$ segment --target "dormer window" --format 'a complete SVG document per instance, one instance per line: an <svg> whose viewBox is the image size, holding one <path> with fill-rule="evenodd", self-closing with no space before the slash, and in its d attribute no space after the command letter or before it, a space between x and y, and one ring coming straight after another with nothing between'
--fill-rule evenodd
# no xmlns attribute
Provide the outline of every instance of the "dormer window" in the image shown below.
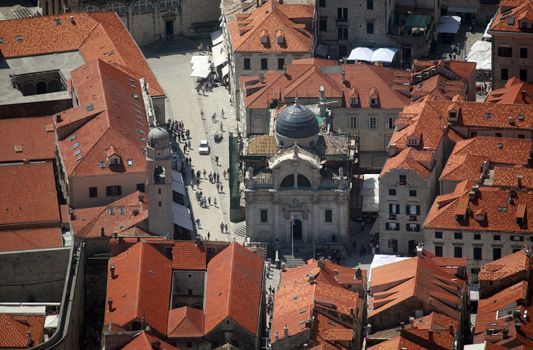
<svg viewBox="0 0 533 350"><path fill-rule="evenodd" d="M457 122L458 120L459 115L459 111L457 110L450 110L448 113L448 120L451 122Z"/></svg>
<svg viewBox="0 0 533 350"><path fill-rule="evenodd" d="M268 44L269 39L268 34L269 33L265 30L262 30L260 34L260 39L262 44L264 45Z"/></svg>
<svg viewBox="0 0 533 350"><path fill-rule="evenodd" d="M379 103L378 98L376 97L372 97L369 99L369 103L371 107L377 107Z"/></svg>
<svg viewBox="0 0 533 350"><path fill-rule="evenodd" d="M520 23L520 28L524 30L527 30L529 26L529 22L526 20L522 20Z"/></svg>
<svg viewBox="0 0 533 350"><path fill-rule="evenodd" d="M414 135L413 135L409 137L408 136L407 144L408 146L415 147L419 146L420 140L420 138Z"/></svg>
<svg viewBox="0 0 533 350"><path fill-rule="evenodd" d="M356 106L359 104L359 98L357 97L351 97L350 102L351 107L355 107Z"/></svg>
<svg viewBox="0 0 533 350"><path fill-rule="evenodd" d="M113 156L108 159L109 163L109 165L119 165L120 163L120 158L117 156Z"/></svg>
<svg viewBox="0 0 533 350"><path fill-rule="evenodd" d="M115 146L110 146L106 151L106 157L108 161L109 166L115 165L119 165L121 163L120 158L114 147Z"/></svg>
<svg viewBox="0 0 533 350"><path fill-rule="evenodd" d="M279 45L283 45L285 42L285 36L283 31L282 30L278 30L276 33L276 40Z"/></svg>

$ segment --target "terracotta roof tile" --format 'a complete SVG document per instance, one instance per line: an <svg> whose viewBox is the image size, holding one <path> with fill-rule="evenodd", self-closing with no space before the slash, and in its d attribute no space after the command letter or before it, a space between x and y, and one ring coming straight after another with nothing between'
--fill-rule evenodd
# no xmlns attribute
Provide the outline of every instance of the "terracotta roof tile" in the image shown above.
<svg viewBox="0 0 533 350"><path fill-rule="evenodd" d="M173 248L173 253L172 268L176 270L206 270L207 266L207 257L205 249L202 245L198 245L198 243L193 241L182 241L178 242L175 242Z"/></svg>
<svg viewBox="0 0 533 350"><path fill-rule="evenodd" d="M487 97L485 101L489 103L510 104L533 104L533 83L521 82L518 78L514 77L507 81L504 87L497 89L492 90Z"/></svg>
<svg viewBox="0 0 533 350"><path fill-rule="evenodd" d="M205 334L209 333L226 318L230 318L250 333L258 336L258 331L262 291L263 269L263 258L237 243L232 243L209 262L207 271L207 283L205 295Z"/></svg>
<svg viewBox="0 0 533 350"><path fill-rule="evenodd" d="M45 320L44 316L13 314L0 314L0 348L25 348L33 347L43 342L43 332ZM31 332L32 343L28 347L28 332Z"/></svg>
<svg viewBox="0 0 533 350"><path fill-rule="evenodd" d="M500 104L486 103L464 102L458 102L457 105L460 109L460 124L464 126L474 126L488 128L496 128L518 130L530 130L533 126L533 106L524 104ZM512 124L510 121L510 116L512 119Z"/></svg>
<svg viewBox="0 0 533 350"><path fill-rule="evenodd" d="M169 310L167 336L170 338L193 338L202 337L204 333L204 314L202 310L197 309L186 306Z"/></svg>
<svg viewBox="0 0 533 350"><path fill-rule="evenodd" d="M62 233L60 227L51 227L47 228L36 228L12 230L4 230L0 231L0 252L15 251L19 251L62 247L63 245Z"/></svg>
<svg viewBox="0 0 533 350"><path fill-rule="evenodd" d="M533 189L533 168L514 168L498 167L494 167L492 182L492 186L511 187L521 187L529 189Z"/></svg>
<svg viewBox="0 0 533 350"><path fill-rule="evenodd" d="M3 199L0 205L0 226L7 225L60 224L60 216L54 171L52 162L6 165L0 167L0 188L9 189L8 191L3 191Z"/></svg>
<svg viewBox="0 0 533 350"><path fill-rule="evenodd" d="M68 176L90 176L145 172L146 162L144 152L148 130L144 109L140 84L122 71L100 60L96 60L77 69L72 72L72 78L81 106L75 108L74 116L67 111L56 124L60 136L59 147L62 161ZM111 146L120 154L120 165L111 166L106 158L106 153ZM96 116L93 111L100 112Z"/></svg>
<svg viewBox="0 0 533 350"><path fill-rule="evenodd" d="M496 14L489 32L529 32L529 29L525 29L522 28L520 24L523 19L529 21L528 28L530 28L531 24L533 21L533 1L529 0L524 0L519 3L515 2L512 3L508 2L501 5L510 5L511 10L506 11L500 7L499 11Z"/></svg>
<svg viewBox="0 0 533 350"><path fill-rule="evenodd" d="M423 304L428 308L443 314L449 317L459 319L460 315L459 307L462 307L461 292L465 286L465 282L449 271L437 265L432 259L433 255L425 254L424 255L389 264L373 269L371 287L373 294L369 302L369 322L378 314L382 318L384 312L398 312L398 308L392 308L405 302L411 302L413 297L419 303ZM457 265L465 262L460 258Z"/></svg>
<svg viewBox="0 0 533 350"><path fill-rule="evenodd" d="M31 56L60 52L79 51L86 62L99 58L145 78L150 86L151 96L164 96L163 92L140 50L118 16L113 12L103 13L69 13L50 16L42 16L2 21L0 25L0 31L3 41L0 45L0 52L3 57L8 58ZM72 15L74 20L69 20ZM61 21L57 25L56 20Z"/></svg>
<svg viewBox="0 0 533 350"><path fill-rule="evenodd" d="M0 119L0 130L8 130L0 140L0 162L6 162L28 160L51 160L55 159L55 131L52 117L33 117L31 118L18 118Z"/></svg>
<svg viewBox="0 0 533 350"><path fill-rule="evenodd" d="M155 336L149 334L144 331L136 336L120 349L123 350L154 350L153 344L155 343L159 344L159 349L164 350L179 350L178 348L171 345L163 341Z"/></svg>
<svg viewBox="0 0 533 350"><path fill-rule="evenodd" d="M433 168L434 163L433 158L433 152L427 151L420 151L410 147L408 147L393 157L387 159L381 171L381 176L394 169L409 169L417 172L421 177L426 178L429 176Z"/></svg>
<svg viewBox="0 0 533 350"><path fill-rule="evenodd" d="M148 206L144 193L137 191L118 200L106 206L74 209L73 216L70 220L74 236L79 239L85 239L98 238L103 236L107 237L111 237L115 231L119 236L123 236L123 233L145 222L148 217Z"/></svg>
<svg viewBox="0 0 533 350"><path fill-rule="evenodd" d="M478 281L493 281L502 280L519 273L528 273L530 266L530 260L525 251L521 250L519 251L488 263L482 266L478 276Z"/></svg>
<svg viewBox="0 0 533 350"><path fill-rule="evenodd" d="M160 334L166 334L168 325L168 314L170 299L171 275L171 261L150 244L142 241L131 247L126 251L110 259L107 286L105 324L115 324L123 327L136 320L143 320ZM111 272L114 267L114 272Z"/></svg>
<svg viewBox="0 0 533 350"><path fill-rule="evenodd" d="M298 24L290 19L297 12L303 17L297 17L311 21L313 17L313 7L309 5L284 5L272 0L268 0L266 3L259 7L254 9L248 14L241 16L246 18L237 18L232 20L228 25L232 46L235 52L275 52L298 53L312 53L313 36L312 32L305 28L305 24ZM282 30L286 39L281 43L277 42L276 32ZM265 32L268 39L265 43L261 42L261 34Z"/></svg>
<svg viewBox="0 0 533 350"><path fill-rule="evenodd" d="M347 289L337 281L337 277L346 275L355 276L355 270L350 268L334 264L326 260L317 261L312 259L303 266L286 270L282 274L280 284L275 296L272 326L272 343L276 338L276 332L282 340L284 336L284 326L288 327L289 337L311 328L309 321L314 314L317 322L314 326L312 336L317 339L327 341L329 336L330 329L347 328L335 321L335 317L329 317L324 313L317 313L317 307L325 307L332 312L350 317L357 307L361 310L362 303L356 292ZM338 331L345 335L347 331ZM363 280L361 288L365 288ZM333 308L326 305L334 305Z"/></svg>
<svg viewBox="0 0 533 350"><path fill-rule="evenodd" d="M512 233L525 233L530 232L533 224L533 214L527 214L533 207L533 194L516 191L516 197L513 201L513 205L509 203L510 190L492 187L481 186L476 200L469 200L469 190L456 194L454 199L448 200L445 202L439 202L439 195L427 215L424 227L432 229L460 229L464 231L472 230L484 232L498 231ZM527 208L524 224L520 224L516 222L516 216L518 204L526 204ZM466 206L461 211L465 210L465 219L460 221L456 218L458 208L462 202ZM480 208L486 211L486 219L480 222L476 220L475 214Z"/></svg>
<svg viewBox="0 0 533 350"><path fill-rule="evenodd" d="M445 167L442 172L440 179L453 181L470 179L471 180L479 180L481 172L480 168L484 161L495 164L528 165L530 153L531 155L532 144L532 140L489 137L476 137L458 142L449 158Z"/></svg>

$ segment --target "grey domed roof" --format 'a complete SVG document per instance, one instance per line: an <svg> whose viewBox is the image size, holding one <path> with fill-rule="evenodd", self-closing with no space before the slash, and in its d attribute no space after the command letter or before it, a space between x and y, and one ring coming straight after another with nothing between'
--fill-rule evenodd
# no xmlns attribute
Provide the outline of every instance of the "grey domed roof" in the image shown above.
<svg viewBox="0 0 533 350"><path fill-rule="evenodd" d="M159 127L152 128L149 133L148 136L148 145L153 148L159 150L164 149L170 147L170 136L168 132L164 128L157 126Z"/></svg>
<svg viewBox="0 0 533 350"><path fill-rule="evenodd" d="M275 128L276 133L279 135L290 138L307 138L319 134L319 127L318 122L314 113L306 107L296 103L290 106L289 106L282 110L276 123Z"/></svg>

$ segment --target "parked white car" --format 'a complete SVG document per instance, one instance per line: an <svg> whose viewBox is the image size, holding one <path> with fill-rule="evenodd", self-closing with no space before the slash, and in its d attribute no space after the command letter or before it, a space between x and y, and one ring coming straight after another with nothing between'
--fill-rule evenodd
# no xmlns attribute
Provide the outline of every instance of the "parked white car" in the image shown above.
<svg viewBox="0 0 533 350"><path fill-rule="evenodd" d="M202 154L206 155L210 153L210 147L207 140L201 140L198 149L199 150L199 154Z"/></svg>

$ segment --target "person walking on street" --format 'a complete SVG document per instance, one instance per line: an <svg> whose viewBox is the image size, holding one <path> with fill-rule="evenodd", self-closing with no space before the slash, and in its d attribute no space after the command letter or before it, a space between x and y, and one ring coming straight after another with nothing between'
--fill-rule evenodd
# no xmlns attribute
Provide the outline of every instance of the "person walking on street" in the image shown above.
<svg viewBox="0 0 533 350"><path fill-rule="evenodd" d="M210 239L210 233L208 230L207 238L208 242Z"/></svg>
<svg viewBox="0 0 533 350"><path fill-rule="evenodd" d="M221 116L224 120L225 118L225 113L223 108L221 111Z"/></svg>
<svg viewBox="0 0 533 350"><path fill-rule="evenodd" d="M209 195L208 200L209 206L211 206L211 198Z"/></svg>
<svg viewBox="0 0 533 350"><path fill-rule="evenodd" d="M206 176L206 171L204 168L203 173L203 177L205 180Z"/></svg>
<svg viewBox="0 0 533 350"><path fill-rule="evenodd" d="M195 220L197 227L200 228L200 219L199 218Z"/></svg>
<svg viewBox="0 0 533 350"><path fill-rule="evenodd" d="M222 221L220 225L221 233L224 233L224 224Z"/></svg>
<svg viewBox="0 0 533 350"><path fill-rule="evenodd" d="M188 139L190 139L190 132L188 128L185 133L186 133L187 140Z"/></svg>
<svg viewBox="0 0 533 350"><path fill-rule="evenodd" d="M217 192L220 192L220 185L218 182L216 186L217 188Z"/></svg>
<svg viewBox="0 0 533 350"><path fill-rule="evenodd" d="M219 160L219 156L215 156L215 161L218 166Z"/></svg>
<svg viewBox="0 0 533 350"><path fill-rule="evenodd" d="M213 199L214 202L214 206L217 207L217 202L216 198Z"/></svg>
<svg viewBox="0 0 533 350"><path fill-rule="evenodd" d="M229 233L228 230L228 225L226 224L224 224L225 233L228 234Z"/></svg>
<svg viewBox="0 0 533 350"><path fill-rule="evenodd" d="M221 183L220 188L220 192L223 193L223 186Z"/></svg>
<svg viewBox="0 0 533 350"><path fill-rule="evenodd" d="M224 168L223 175L224 179L226 179L226 177L227 173L225 169Z"/></svg>

